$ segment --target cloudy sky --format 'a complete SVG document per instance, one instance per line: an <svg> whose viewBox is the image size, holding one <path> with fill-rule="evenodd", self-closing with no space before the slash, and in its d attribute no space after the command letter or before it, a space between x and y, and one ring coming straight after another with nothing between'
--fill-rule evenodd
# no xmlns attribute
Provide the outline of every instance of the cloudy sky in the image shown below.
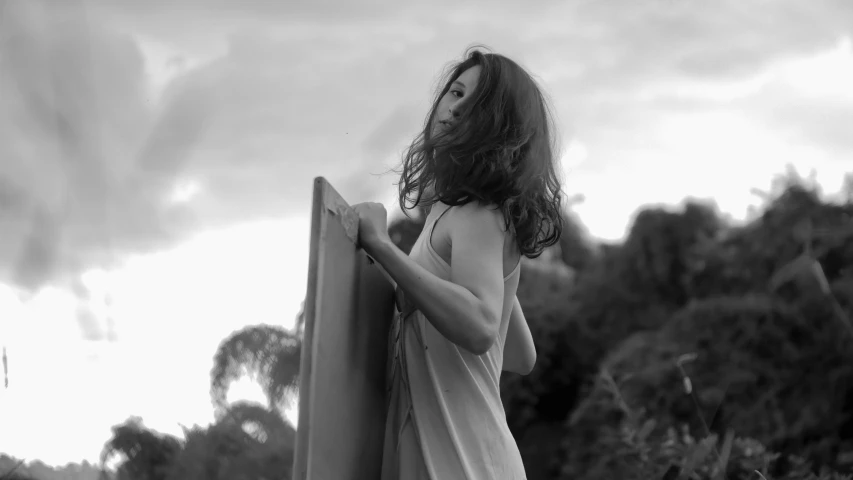
<svg viewBox="0 0 853 480"><path fill-rule="evenodd" d="M322 174L352 203L377 199L393 210L394 176L384 174L420 127L439 74L471 44L482 43L519 61L540 79L553 101L559 122L567 190L586 199L576 210L593 235L611 240L622 237L634 211L644 203L677 203L687 195L714 198L723 211L742 218L753 199L750 188L768 188L772 175L792 163L805 174L812 168L828 192L839 190L842 174L853 169L853 3L846 0L601 0L479 1L318 0L311 2L252 0L0 0L0 342L8 348L11 385L0 393L0 452L57 463L96 459L112 425L134 414L165 433L212 420L207 378L216 344L236 328L262 322L291 326L305 292L311 179ZM252 399L258 393L246 382L235 393Z"/></svg>

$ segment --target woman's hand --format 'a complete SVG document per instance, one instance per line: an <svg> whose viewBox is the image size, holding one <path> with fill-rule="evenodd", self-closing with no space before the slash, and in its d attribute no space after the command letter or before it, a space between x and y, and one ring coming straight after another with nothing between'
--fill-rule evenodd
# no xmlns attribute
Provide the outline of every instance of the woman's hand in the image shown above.
<svg viewBox="0 0 853 480"><path fill-rule="evenodd" d="M365 202L353 206L353 208L359 216L358 242L360 247L365 249L368 254L371 254L375 247L385 241L390 241L387 226L387 213L383 204L372 202Z"/></svg>

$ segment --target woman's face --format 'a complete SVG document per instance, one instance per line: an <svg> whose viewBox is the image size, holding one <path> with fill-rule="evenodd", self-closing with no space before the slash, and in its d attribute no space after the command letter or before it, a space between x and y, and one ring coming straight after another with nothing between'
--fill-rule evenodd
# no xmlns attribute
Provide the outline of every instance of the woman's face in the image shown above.
<svg viewBox="0 0 853 480"><path fill-rule="evenodd" d="M474 65L463 72L451 85L449 89L440 100L434 116L432 128L434 133L448 129L459 119L458 112L461 102L467 97L472 95L478 84L481 68L479 65Z"/></svg>

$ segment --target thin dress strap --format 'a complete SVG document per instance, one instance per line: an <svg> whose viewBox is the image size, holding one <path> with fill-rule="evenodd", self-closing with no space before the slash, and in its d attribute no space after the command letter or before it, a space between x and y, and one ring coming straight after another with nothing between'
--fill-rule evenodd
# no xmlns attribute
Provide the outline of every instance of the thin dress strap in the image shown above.
<svg viewBox="0 0 853 480"><path fill-rule="evenodd" d="M436 218L427 221L423 227L420 241L415 243L411 250L414 252L415 248L427 248L428 253L432 248L432 237L435 226L440 219L453 207L448 205ZM402 317L405 318L415 310L413 304L406 302L404 291L397 285L395 292L395 304L397 311L403 313ZM427 242L427 245L421 245L422 242ZM434 206L440 204L434 204Z"/></svg>

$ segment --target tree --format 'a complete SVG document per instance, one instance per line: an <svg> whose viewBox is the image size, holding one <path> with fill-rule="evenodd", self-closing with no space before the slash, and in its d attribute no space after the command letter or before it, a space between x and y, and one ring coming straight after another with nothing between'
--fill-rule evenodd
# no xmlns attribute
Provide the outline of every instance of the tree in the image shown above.
<svg viewBox="0 0 853 480"><path fill-rule="evenodd" d="M117 480L165 480L168 476L173 462L182 449L180 441L174 437L159 434L145 427L140 417L131 417L125 423L112 427L113 436L105 445L101 455L102 480L108 478L106 465L116 455L123 457L117 469Z"/></svg>
<svg viewBox="0 0 853 480"><path fill-rule="evenodd" d="M590 238L588 232L576 214L572 212L567 212L563 214L563 227L560 239L558 243L560 251L561 258L564 263L576 271L582 271L596 259L597 252L593 242Z"/></svg>
<svg viewBox="0 0 853 480"><path fill-rule="evenodd" d="M295 393L299 370L300 340L297 334L279 327L254 325L235 332L221 343L214 356L214 366L211 372L211 393L218 421L207 428L184 429L185 441L156 433L143 426L141 418L132 418L113 428L113 436L105 445L101 458L102 478L107 478L107 463L118 454L122 457L116 471L118 480L252 480L260 478L277 479L289 478L295 446L295 429L285 421L278 408L290 393ZM227 403L227 392L231 382L245 374L254 377L262 386L267 396L267 406L247 402Z"/></svg>
<svg viewBox="0 0 853 480"><path fill-rule="evenodd" d="M214 366L211 372L211 396L217 416L221 416L227 409L227 393L231 383L246 374L258 381L267 397L269 410L277 410L287 398L289 394L295 395L297 390L301 351L301 341L297 334L284 328L266 325L256 325L247 327L232 334L220 344L214 356Z"/></svg>
<svg viewBox="0 0 853 480"><path fill-rule="evenodd" d="M220 420L209 428L184 429L186 440L183 451L174 464L168 480L225 480L290 479L295 445L295 431L278 412L269 410L262 405L245 402L239 402L229 407Z"/></svg>
<svg viewBox="0 0 853 480"><path fill-rule="evenodd" d="M638 213L622 251L621 263L623 267L622 276L632 290L650 295L662 303L680 306L686 302L691 292L692 254L696 246L707 240L715 238L723 225L714 207L694 201L687 201L682 212L672 212L661 208L643 209Z"/></svg>

